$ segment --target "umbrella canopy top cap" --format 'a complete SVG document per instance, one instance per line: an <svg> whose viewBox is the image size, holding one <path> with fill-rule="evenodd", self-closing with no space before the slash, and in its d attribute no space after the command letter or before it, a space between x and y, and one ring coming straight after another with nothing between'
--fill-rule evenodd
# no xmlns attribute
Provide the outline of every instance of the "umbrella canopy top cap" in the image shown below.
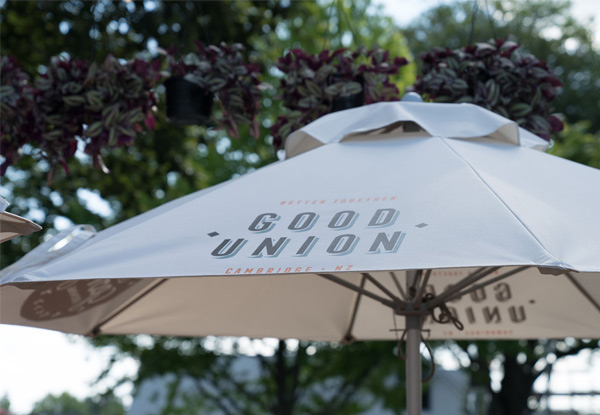
<svg viewBox="0 0 600 415"><path fill-rule="evenodd" d="M350 140L366 140L391 134L398 136L423 137L437 136L458 139L473 139L485 137L501 142L519 146L528 147L543 151L547 149L549 143L541 138L521 128L514 122L510 120L476 105L464 103L456 104L409 102L381 102L344 111L335 112L322 117L291 134L286 141L286 158L290 158L326 144L337 143Z"/></svg>

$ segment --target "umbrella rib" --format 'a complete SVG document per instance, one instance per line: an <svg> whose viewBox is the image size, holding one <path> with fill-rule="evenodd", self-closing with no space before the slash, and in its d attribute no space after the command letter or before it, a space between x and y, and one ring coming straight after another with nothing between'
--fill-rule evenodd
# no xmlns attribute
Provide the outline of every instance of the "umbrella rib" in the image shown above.
<svg viewBox="0 0 600 415"><path fill-rule="evenodd" d="M316 274L322 277L345 287L360 293L381 303L395 310L396 308L394 302L390 300L373 293L365 289L355 285L343 279L332 274Z"/></svg>
<svg viewBox="0 0 600 415"><path fill-rule="evenodd" d="M566 276L593 306L600 312L600 305L589 293L573 276L570 272L566 272Z"/></svg>
<svg viewBox="0 0 600 415"><path fill-rule="evenodd" d="M99 323L95 325L93 329L89 332L88 336L95 337L100 334L101 327L106 324L127 309L144 297L168 280L164 278L151 285L146 289L134 297L117 309L110 314L103 320Z"/></svg>
<svg viewBox="0 0 600 415"><path fill-rule="evenodd" d="M376 279L368 273L362 273L362 276L366 278L389 297L392 301L397 302L402 302L403 304L402 300L395 295L388 289Z"/></svg>
<svg viewBox="0 0 600 415"><path fill-rule="evenodd" d="M472 273L444 292L438 296L430 300L425 303L428 308L432 309L445 302L450 297L457 293L464 288L473 283L483 278L499 269L501 267L494 267L488 268L482 267Z"/></svg>
<svg viewBox="0 0 600 415"><path fill-rule="evenodd" d="M348 327L342 341L345 342L349 342L353 340L352 332L356 317L361 298L362 294L361 292L358 292L354 302L352 314L351 319L348 325ZM365 286L366 279L365 275L362 275L360 286L361 289L364 289L364 284Z"/></svg>
<svg viewBox="0 0 600 415"><path fill-rule="evenodd" d="M422 301L422 298L432 271L433 270L429 269L425 273L423 280L419 288L419 290L416 296L415 304L415 308L419 309Z"/></svg>
<svg viewBox="0 0 600 415"><path fill-rule="evenodd" d="M404 291L397 277L394 272L390 272L390 274L400 294L402 298L402 299L406 300L406 296Z"/></svg>
<svg viewBox="0 0 600 415"><path fill-rule="evenodd" d="M463 291L457 293L453 295L445 301L452 301L472 292L478 289L483 288L493 283L497 282L520 272L525 270L531 266L522 266L515 269L504 273L485 282L478 284L473 284L467 289Z"/></svg>
<svg viewBox="0 0 600 415"><path fill-rule="evenodd" d="M422 270L416 270L414 279L410 287L406 288L408 289L408 295L414 298L413 296L415 296L417 291L417 287L420 283L423 272Z"/></svg>

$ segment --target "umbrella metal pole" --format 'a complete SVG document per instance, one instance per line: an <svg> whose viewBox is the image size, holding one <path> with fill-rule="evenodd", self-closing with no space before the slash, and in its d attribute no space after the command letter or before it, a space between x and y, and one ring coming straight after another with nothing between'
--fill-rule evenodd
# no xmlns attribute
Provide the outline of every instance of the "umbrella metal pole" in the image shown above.
<svg viewBox="0 0 600 415"><path fill-rule="evenodd" d="M420 349L421 337L422 315L406 315L405 319L406 341L406 379L407 415L421 415L422 409L422 371ZM411 303L415 305L415 299L410 287L415 287L419 283L416 271L407 271L406 276L407 291Z"/></svg>
<svg viewBox="0 0 600 415"><path fill-rule="evenodd" d="M407 415L421 415L422 405L422 373L420 349L421 337L421 316L406 316L406 381L407 403Z"/></svg>

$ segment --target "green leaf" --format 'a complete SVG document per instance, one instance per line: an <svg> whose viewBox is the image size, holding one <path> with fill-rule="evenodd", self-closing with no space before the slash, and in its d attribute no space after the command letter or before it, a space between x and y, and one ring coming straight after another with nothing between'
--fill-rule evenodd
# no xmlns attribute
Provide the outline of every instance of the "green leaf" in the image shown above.
<svg viewBox="0 0 600 415"><path fill-rule="evenodd" d="M137 135L135 131L131 128L126 127L121 125L119 125L118 127L117 125L117 130L122 134L131 137L136 137Z"/></svg>
<svg viewBox="0 0 600 415"><path fill-rule="evenodd" d="M549 124L546 119L539 115L532 115L529 119L529 125L531 125L531 130L535 133L545 133L550 130L549 129Z"/></svg>
<svg viewBox="0 0 600 415"><path fill-rule="evenodd" d="M134 123L138 123L144 121L145 117L141 109L139 108L135 108L127 113L127 118L129 123L133 124Z"/></svg>
<svg viewBox="0 0 600 415"><path fill-rule="evenodd" d="M303 86L299 85L301 86L298 86L298 91L301 96L306 97L311 95L310 92L307 87Z"/></svg>
<svg viewBox="0 0 600 415"><path fill-rule="evenodd" d="M39 78L37 79L36 79L35 83L38 88L43 90L47 90L52 87L52 80L47 78Z"/></svg>
<svg viewBox="0 0 600 415"><path fill-rule="evenodd" d="M184 76L184 79L188 81L201 87L206 88L207 83L205 78L199 76L195 73L189 73Z"/></svg>
<svg viewBox="0 0 600 415"><path fill-rule="evenodd" d="M335 83L337 84L330 85L325 88L325 91L326 95L331 96L336 96L341 94L343 87L343 83Z"/></svg>
<svg viewBox="0 0 600 415"><path fill-rule="evenodd" d="M101 121L97 121L88 126L88 127L86 131L86 135L90 137L95 137L99 135L102 131L103 129L103 125Z"/></svg>
<svg viewBox="0 0 600 415"><path fill-rule="evenodd" d="M2 85L0 88L0 95L2 96L11 95L16 92L15 91L14 88L8 85Z"/></svg>
<svg viewBox="0 0 600 415"><path fill-rule="evenodd" d="M531 112L532 111L532 107L528 104L524 103L517 103L519 104L514 104L509 107L509 110L512 115L517 118L525 116Z"/></svg>
<svg viewBox="0 0 600 415"><path fill-rule="evenodd" d="M97 91L93 90L87 92L86 95L87 102L89 106L96 110L99 110L102 106L102 94Z"/></svg>
<svg viewBox="0 0 600 415"><path fill-rule="evenodd" d="M316 104L318 103L318 99L316 97L312 96L311 97L307 97L303 98L298 101L298 106L302 108L311 108Z"/></svg>
<svg viewBox="0 0 600 415"><path fill-rule="evenodd" d="M54 141L61 137L63 132L57 129L58 130L53 130L45 133L43 134L43 138L48 141Z"/></svg>
<svg viewBox="0 0 600 415"><path fill-rule="evenodd" d="M5 113L9 113L14 114L14 111L12 107L6 103L4 102L0 102L0 114L2 114L4 116Z"/></svg>
<svg viewBox="0 0 600 415"><path fill-rule="evenodd" d="M363 88L361 84L357 82L350 82L346 84L345 84L342 90L342 96L352 95L357 94L363 91Z"/></svg>
<svg viewBox="0 0 600 415"><path fill-rule="evenodd" d="M229 94L228 97L229 102L235 106L239 107L243 107L244 105L243 99L242 99L240 95L236 94Z"/></svg>
<svg viewBox="0 0 600 415"><path fill-rule="evenodd" d="M93 82L98 68L96 62L92 63L88 70L88 72L86 78L83 83L84 86L87 86Z"/></svg>
<svg viewBox="0 0 600 415"><path fill-rule="evenodd" d="M104 118L104 125L107 129L114 125L115 121L116 121L119 114L119 106L118 104L114 104L102 110L102 114Z"/></svg>
<svg viewBox="0 0 600 415"><path fill-rule="evenodd" d="M60 115L58 114L54 114L49 116L45 115L44 114L44 119L48 124L57 125L62 123L62 119Z"/></svg>
<svg viewBox="0 0 600 415"><path fill-rule="evenodd" d="M321 97L323 93L323 92L319 86L314 82L310 80L306 80L305 84L308 90L313 95L317 97Z"/></svg>
<svg viewBox="0 0 600 415"><path fill-rule="evenodd" d="M473 103L474 101L472 97L470 96L463 96L457 100L456 99L456 103Z"/></svg>
<svg viewBox="0 0 600 415"><path fill-rule="evenodd" d="M109 138L108 142L109 146L115 146L117 143L117 137L116 130L115 128L111 128L109 132Z"/></svg>
<svg viewBox="0 0 600 415"><path fill-rule="evenodd" d="M69 96L64 96L63 98L63 102L68 105L71 106L77 106L82 105L86 102L84 97L79 95L71 95Z"/></svg>
<svg viewBox="0 0 600 415"><path fill-rule="evenodd" d="M535 77L538 78L544 78L550 76L549 72L539 67L534 67L530 69L531 74Z"/></svg>
<svg viewBox="0 0 600 415"><path fill-rule="evenodd" d="M76 82L68 82L70 83L66 84L67 89L70 94L78 94L82 89L82 85Z"/></svg>
<svg viewBox="0 0 600 415"><path fill-rule="evenodd" d="M284 141L291 132L291 125L289 124L285 124L280 130L279 132Z"/></svg>
<svg viewBox="0 0 600 415"><path fill-rule="evenodd" d="M458 78L453 80L451 87L454 89L460 91L465 91L469 88L468 84L465 80Z"/></svg>
<svg viewBox="0 0 600 415"><path fill-rule="evenodd" d="M213 78L209 80L209 87L212 92L215 93L219 91L226 86L227 82L226 80L219 78Z"/></svg>
<svg viewBox="0 0 600 415"><path fill-rule="evenodd" d="M500 88L499 84L492 79L490 79L484 84L487 91L487 102L490 106L491 107L495 106L497 104L500 97Z"/></svg>
<svg viewBox="0 0 600 415"><path fill-rule="evenodd" d="M448 102L452 102L453 101L451 97L449 96L437 96L434 100L434 102L444 103Z"/></svg>
<svg viewBox="0 0 600 415"><path fill-rule="evenodd" d="M541 88L536 88L536 91L533 98L532 97L531 106L534 107L540 102L540 101L542 97L542 92Z"/></svg>
<svg viewBox="0 0 600 415"><path fill-rule="evenodd" d="M240 66L236 66L233 71L234 74L240 76L246 75L248 72L248 70L242 65L238 65Z"/></svg>
<svg viewBox="0 0 600 415"><path fill-rule="evenodd" d="M495 112L505 117L506 118L510 118L510 116L508 112L505 108L504 106L499 105L494 108L494 112Z"/></svg>
<svg viewBox="0 0 600 415"><path fill-rule="evenodd" d="M67 73L64 68L60 67L56 68L57 77L62 81L65 81L67 78Z"/></svg>
<svg viewBox="0 0 600 415"><path fill-rule="evenodd" d="M302 77L311 79L315 78L315 72L311 70L311 69L307 67L303 67L299 72L299 73Z"/></svg>
<svg viewBox="0 0 600 415"><path fill-rule="evenodd" d="M314 77L314 81L317 82L323 82L330 76L333 71L333 67L330 65L324 65L318 69Z"/></svg>

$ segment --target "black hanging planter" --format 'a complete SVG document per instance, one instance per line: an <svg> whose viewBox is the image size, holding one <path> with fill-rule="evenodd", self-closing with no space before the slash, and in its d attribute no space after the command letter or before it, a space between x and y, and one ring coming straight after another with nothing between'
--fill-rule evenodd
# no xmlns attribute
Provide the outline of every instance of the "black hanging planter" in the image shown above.
<svg viewBox="0 0 600 415"><path fill-rule="evenodd" d="M365 102L365 90L364 79L361 75L354 80L354 81L360 84L362 88L362 91L355 94L334 97L332 100L331 112L335 112L358 107L363 106ZM338 82L341 80L337 75L333 75L331 79L332 83Z"/></svg>
<svg viewBox="0 0 600 415"><path fill-rule="evenodd" d="M213 94L201 87L180 77L174 77L169 79L165 82L166 92L167 117L169 121L177 124L188 125L205 125L210 121L213 102Z"/></svg>

